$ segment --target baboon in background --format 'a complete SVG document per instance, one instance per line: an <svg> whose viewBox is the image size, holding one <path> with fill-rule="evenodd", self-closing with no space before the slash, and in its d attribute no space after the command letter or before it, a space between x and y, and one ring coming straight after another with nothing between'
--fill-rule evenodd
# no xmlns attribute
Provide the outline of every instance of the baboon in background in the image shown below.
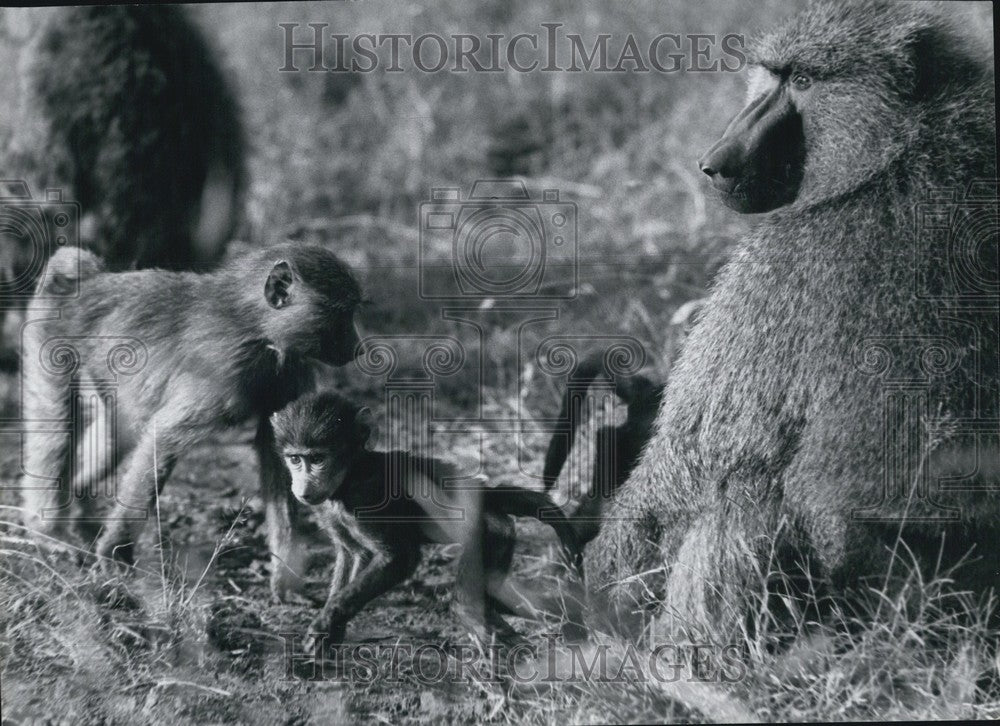
<svg viewBox="0 0 1000 726"><path fill-rule="evenodd" d="M296 582L290 569L298 551L293 545L295 507L284 466L275 451L269 415L311 388L313 361L340 366L353 360L360 340L353 319L362 294L349 268L323 246L286 244L255 251L205 275L154 270L117 273L103 273L101 260L89 252L67 247L53 255L39 283L39 296L29 305L23 356L24 418L31 426L24 443L22 489L28 525L46 535L65 536L68 524L96 524L97 484L110 475L115 508L104 518L96 554L128 564L133 561L133 549L155 498L183 451L218 431L255 418L258 422L257 442L272 555L272 586L280 597ZM91 436L91 428L109 421L105 411L79 422L91 400L105 401L112 381L118 382L108 429ZM86 468L80 468L72 443L100 452ZM58 310L44 298L79 288ZM60 430L59 423L73 420L72 431ZM96 533L91 529L81 531L87 544Z"/></svg>
<svg viewBox="0 0 1000 726"><path fill-rule="evenodd" d="M572 498L577 499L571 520L580 543L589 542L597 533L604 504L625 481L638 462L643 448L652 436L654 422L662 400L664 385L638 374L630 376L615 375L613 393L627 404L627 419L618 426L602 426L596 431L593 446L593 467L590 472L579 472L590 479L585 482L570 482L566 488ZM604 366L603 355L593 355L584 359L576 369L564 393L559 415L560 422L569 422L569 431L554 433L547 448L543 471L543 484L546 492L551 491L557 482L583 422L583 408L591 384L601 376Z"/></svg>
<svg viewBox="0 0 1000 726"><path fill-rule="evenodd" d="M742 241L720 277L672 372L654 435L631 479L609 506L601 532L585 551L588 575L621 609L662 606L658 628L727 640L746 622L753 585L762 581L771 550L809 559L837 592L846 592L864 576L886 575L890 549L901 535L926 566L954 563L974 545L977 560L957 573L978 590L998 583L995 551L1000 522L997 434L998 349L995 180L997 171L992 55L923 3L817 3L750 47L749 103L699 164L726 204L741 212L770 212ZM950 194L951 238L935 237L928 253L918 222L929 192L944 189ZM985 211L987 233L960 238L964 218L975 232L977 208ZM938 447L916 446L930 430Z"/></svg>
<svg viewBox="0 0 1000 726"><path fill-rule="evenodd" d="M12 142L3 154L3 177L23 176L37 199L47 187L64 189L64 198L80 203L83 222L81 243L99 253L111 271L134 268L203 269L219 261L240 220L245 186L244 135L238 103L207 40L181 5L96 5L51 10L38 36L27 50L23 105ZM21 278L42 265L32 263L35 255L47 253L31 242L7 237L0 246L0 291L26 298L35 281Z"/></svg>
<svg viewBox="0 0 1000 726"><path fill-rule="evenodd" d="M52 15L40 39L30 72L32 89L47 130L45 183L54 186L68 183L84 214L94 213L97 224L92 245L111 269L154 266L175 269L201 267L219 260L240 216L241 197L245 186L244 137L238 104L210 45L181 5L68 7Z"/></svg>

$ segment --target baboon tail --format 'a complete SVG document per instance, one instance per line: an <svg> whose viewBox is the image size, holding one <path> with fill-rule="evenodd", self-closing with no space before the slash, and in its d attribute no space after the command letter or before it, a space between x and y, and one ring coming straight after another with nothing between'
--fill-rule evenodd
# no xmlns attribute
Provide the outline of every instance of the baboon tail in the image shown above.
<svg viewBox="0 0 1000 726"><path fill-rule="evenodd" d="M577 534L571 523L560 508L545 494L512 486L488 487L484 492L484 510L508 515L533 518L550 525L558 536L564 553L571 567L576 570L582 581L584 576L582 551Z"/></svg>
<svg viewBox="0 0 1000 726"><path fill-rule="evenodd" d="M570 421L570 428L566 436L557 433L552 436L546 453L543 470L543 483L545 491L550 491L555 484L569 454L581 417L582 399L579 395L573 396L574 392L580 390L575 386L570 386L567 381L558 417L558 421ZM572 375L572 379L575 383L589 385L603 369L603 356L593 354L584 359L577 367Z"/></svg>
<svg viewBox="0 0 1000 726"><path fill-rule="evenodd" d="M36 295L43 292L47 294L66 294L70 288L75 289L77 282L104 271L104 264L100 257L88 250L77 247L62 247L50 258L43 273L39 279L36 288Z"/></svg>
<svg viewBox="0 0 1000 726"><path fill-rule="evenodd" d="M215 164L210 168L201 197L199 211L192 235L193 254L198 263L212 262L221 258L225 248L235 228L240 212L239 208L242 183L238 172L227 168L221 164Z"/></svg>
<svg viewBox="0 0 1000 726"><path fill-rule="evenodd" d="M545 455L542 480L545 491L550 491L555 484L569 454L578 428L581 422L581 411L584 397L579 395L581 384L585 391L604 369L603 355L593 354L583 360L572 375L573 387L568 384L564 393L558 421L570 421L570 427L566 436L556 432L552 437ZM659 393L660 386L644 376L637 374L632 376L614 376L615 393L628 405L630 417L633 405L648 396L652 392Z"/></svg>

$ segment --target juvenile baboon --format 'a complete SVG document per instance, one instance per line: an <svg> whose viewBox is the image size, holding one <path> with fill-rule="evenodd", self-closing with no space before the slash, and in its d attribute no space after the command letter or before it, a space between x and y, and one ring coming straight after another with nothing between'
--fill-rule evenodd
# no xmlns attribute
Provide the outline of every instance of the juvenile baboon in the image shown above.
<svg viewBox="0 0 1000 726"><path fill-rule="evenodd" d="M129 564L157 487L162 488L180 454L214 432L254 418L259 421L257 440L273 558L272 583L280 596L293 581L285 565L294 561L292 522L294 511L283 465L275 453L268 416L311 387L313 361L339 366L353 360L359 340L353 320L361 292L351 272L334 254L319 246L286 244L256 251L205 274L156 271L103 273L101 260L87 251L65 248L54 254L39 283L39 293L50 294L78 279L79 292L57 310L41 295L29 305L22 365L24 381L24 419L34 431L25 437L22 488L30 525L42 534L64 536L68 523L82 518L71 509L75 498L83 505L95 501L91 489L106 476L116 477L116 462L123 462L114 492L114 510L105 518L96 554ZM91 440L77 419L80 397L106 396L111 384L116 384L112 429L104 434L98 463L78 472L70 434L58 429L59 422L70 422L77 441Z"/></svg>
<svg viewBox="0 0 1000 726"><path fill-rule="evenodd" d="M48 188L61 188L65 198L80 203L82 217L81 242L104 258L110 270L138 268L203 269L218 262L240 219L246 180L243 131L238 104L213 51L186 9L178 5L94 5L50 10L40 33L25 52L23 100L12 141L2 155L3 176L25 178L37 198ZM33 257L46 251L42 245L0 234L0 288L12 283L12 271L33 268Z"/></svg>
<svg viewBox="0 0 1000 726"><path fill-rule="evenodd" d="M726 204L741 212L770 212L743 240L722 273L672 372L654 435L634 473L608 509L602 531L586 550L587 573L620 607L661 606L661 627L727 639L750 612L747 599L764 576L771 551L807 556L841 593L866 576L886 574L890 550L900 535L928 568L955 562L973 546L979 561L959 570L976 589L998 584L995 550L1000 518L997 434L998 348L996 246L996 183L996 160L993 57L926 4L820 2L750 47L749 102L699 164ZM921 206L936 189L951 236L927 236ZM985 235L959 236L963 220L975 223L979 208L993 221Z"/></svg>
<svg viewBox="0 0 1000 726"><path fill-rule="evenodd" d="M453 469L443 461L419 457L400 451L374 452L365 448L371 434L366 412L337 394L325 392L300 398L271 417L277 446L291 475L293 495L302 503L321 508L321 522L340 547L350 551L352 573L345 586L340 551L328 599L312 626L312 632L328 633L332 644L340 643L348 623L369 601L410 577L420 562L422 544L463 544L456 585L459 614L476 633L483 623L502 633L512 632L501 616L502 611L530 618L530 603L540 603L543 598L526 594L531 590L524 584L515 589L507 580L515 543L514 516L544 517L559 537L568 560L582 576L581 552L570 524L547 495L515 487L498 487L479 490L448 483L455 478ZM578 615L572 623L580 627Z"/></svg>
<svg viewBox="0 0 1000 726"><path fill-rule="evenodd" d="M628 376L614 375L612 392L627 404L627 419L618 426L602 426L596 432L593 444L593 470L580 473L589 476L589 482L570 482L567 488L572 496L579 494L571 519L579 541L584 545L598 533L603 506L625 481L638 462L643 448L652 436L654 422L661 403L664 387L641 374ZM595 355L584 359L577 368L564 393L558 420L569 423L568 431L554 433L547 449L543 471L543 483L546 491L551 491L558 479L584 421L583 408L591 384L601 376L604 369L603 356Z"/></svg>

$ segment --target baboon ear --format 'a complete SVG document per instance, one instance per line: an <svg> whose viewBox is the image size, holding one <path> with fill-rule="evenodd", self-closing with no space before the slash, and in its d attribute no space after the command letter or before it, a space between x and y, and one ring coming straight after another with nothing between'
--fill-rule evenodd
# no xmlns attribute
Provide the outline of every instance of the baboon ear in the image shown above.
<svg viewBox="0 0 1000 726"><path fill-rule="evenodd" d="M265 297L268 303L272 308L279 309L288 304L291 288L294 282L294 277L290 265L283 260L276 263L270 272L265 287Z"/></svg>
<svg viewBox="0 0 1000 726"><path fill-rule="evenodd" d="M375 424L374 417L369 407L363 407L357 412L355 420L358 432L360 442L366 450L370 450L374 446L375 430Z"/></svg>

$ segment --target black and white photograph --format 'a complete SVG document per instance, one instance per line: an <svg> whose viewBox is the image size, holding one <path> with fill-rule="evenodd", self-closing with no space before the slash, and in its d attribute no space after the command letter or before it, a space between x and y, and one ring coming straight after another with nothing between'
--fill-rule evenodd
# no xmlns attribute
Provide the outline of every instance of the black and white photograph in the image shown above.
<svg viewBox="0 0 1000 726"><path fill-rule="evenodd" d="M7 724L520 724L875 722L1000 719L1000 212L995 94L994 5L988 0L301 0L297 1L0 6L0 722Z"/></svg>

